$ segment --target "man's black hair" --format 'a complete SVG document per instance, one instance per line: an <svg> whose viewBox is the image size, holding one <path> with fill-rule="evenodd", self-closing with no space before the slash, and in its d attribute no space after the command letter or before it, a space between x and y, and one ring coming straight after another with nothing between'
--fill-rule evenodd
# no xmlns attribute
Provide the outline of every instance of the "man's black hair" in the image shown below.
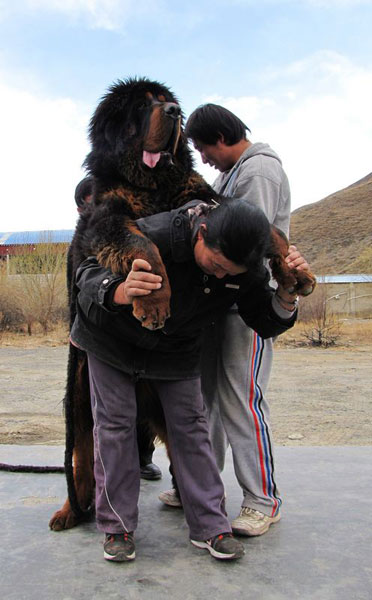
<svg viewBox="0 0 372 600"><path fill-rule="evenodd" d="M230 146L242 140L246 140L246 130L250 131L248 127L233 113L227 109L219 105L209 103L201 106L194 110L188 119L185 128L185 132L186 136L194 141L198 141L204 144L215 145L219 140L223 140L226 145Z"/></svg>
<svg viewBox="0 0 372 600"><path fill-rule="evenodd" d="M75 193L75 202L78 207L83 207L86 201L86 197L92 194L93 188L93 182L94 178L91 176L87 176L79 182L80 183L76 186Z"/></svg>
<svg viewBox="0 0 372 600"><path fill-rule="evenodd" d="M271 239L269 222L262 210L244 199L222 198L220 206L209 211L199 223L205 223L206 228L199 228L207 247L220 251L226 258L238 265L246 266L249 271L261 270L264 257L268 254Z"/></svg>

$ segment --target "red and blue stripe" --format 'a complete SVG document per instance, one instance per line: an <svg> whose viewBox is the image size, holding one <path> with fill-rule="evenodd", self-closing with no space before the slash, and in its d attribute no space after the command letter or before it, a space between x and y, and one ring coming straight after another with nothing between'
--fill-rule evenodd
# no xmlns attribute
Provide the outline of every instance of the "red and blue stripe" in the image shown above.
<svg viewBox="0 0 372 600"><path fill-rule="evenodd" d="M274 463L271 438L269 431L269 427L262 409L263 395L262 391L258 383L258 377L262 363L263 352L265 343L263 339L253 332L252 356L250 367L250 384L248 404L248 408L253 418L255 426L257 447L258 449L262 491L263 496L272 501L272 517L276 515L282 502L277 489L274 476Z"/></svg>

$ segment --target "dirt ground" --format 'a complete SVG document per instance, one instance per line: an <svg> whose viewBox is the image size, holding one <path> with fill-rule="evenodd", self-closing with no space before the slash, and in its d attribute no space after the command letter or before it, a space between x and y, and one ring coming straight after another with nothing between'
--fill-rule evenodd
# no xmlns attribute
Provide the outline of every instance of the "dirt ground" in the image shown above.
<svg viewBox="0 0 372 600"><path fill-rule="evenodd" d="M276 444L289 446L336 445L372 445L372 396L371 387L372 345L368 343L358 344L358 340L345 346L322 349L288 344L280 342L276 346L273 371L268 395L271 403L271 421ZM2 392L0 399L0 444L64 444L64 422L62 412L62 400L64 391L67 354L67 345L59 345L54 339L33 339L19 347L3 341L0 350L0 381Z"/></svg>

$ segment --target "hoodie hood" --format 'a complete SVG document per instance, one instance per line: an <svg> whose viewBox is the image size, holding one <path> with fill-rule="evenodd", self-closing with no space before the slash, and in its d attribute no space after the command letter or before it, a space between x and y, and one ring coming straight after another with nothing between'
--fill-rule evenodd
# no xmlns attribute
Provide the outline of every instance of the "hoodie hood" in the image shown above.
<svg viewBox="0 0 372 600"><path fill-rule="evenodd" d="M255 204L264 211L270 222L274 224L287 235L289 227L290 203L290 191L288 179L282 167L281 160L275 151L266 143L254 143L244 151L231 169L220 174L213 185L213 189L218 193L224 196L245 198Z"/></svg>
<svg viewBox="0 0 372 600"><path fill-rule="evenodd" d="M272 159L278 164L269 170L276 172L282 171L282 163L277 153L266 143L259 143L254 143L243 152L238 160L230 170L222 172L220 174L214 182L212 187L219 193L226 195L234 195L231 190L234 189L235 181L240 178L242 170L246 171L246 166L243 164L252 159L254 160L249 163L254 170L253 174L257 174L257 167L255 165L262 163L258 157L263 156ZM231 188L229 193L227 190Z"/></svg>
<svg viewBox="0 0 372 600"><path fill-rule="evenodd" d="M266 143L262 143L258 142L259 143L254 143L248 148L244 151L238 161L234 165L233 169L237 168L246 160L254 156L261 155L267 156L275 159L281 164L282 164L281 160L276 152Z"/></svg>

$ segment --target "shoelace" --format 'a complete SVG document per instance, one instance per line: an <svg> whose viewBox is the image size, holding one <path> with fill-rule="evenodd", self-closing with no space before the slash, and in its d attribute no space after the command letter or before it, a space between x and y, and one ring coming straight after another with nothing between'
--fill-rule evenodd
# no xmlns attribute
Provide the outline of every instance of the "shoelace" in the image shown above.
<svg viewBox="0 0 372 600"><path fill-rule="evenodd" d="M124 539L124 540L126 543L129 539L131 542L132 538L132 534L127 532L122 533L124 534L111 534L109 538L108 537L108 541L112 542L115 541L117 535L118 536L123 535Z"/></svg>
<svg viewBox="0 0 372 600"><path fill-rule="evenodd" d="M263 514L256 510L248 507L243 507L242 512L244 515L249 516L258 517L262 517L263 515Z"/></svg>
<svg viewBox="0 0 372 600"><path fill-rule="evenodd" d="M233 533L227 532L226 533L220 534L215 537L216 538L211 538L211 539L206 542L212 544L215 542L215 541L220 540L226 537L233 537L232 534Z"/></svg>

